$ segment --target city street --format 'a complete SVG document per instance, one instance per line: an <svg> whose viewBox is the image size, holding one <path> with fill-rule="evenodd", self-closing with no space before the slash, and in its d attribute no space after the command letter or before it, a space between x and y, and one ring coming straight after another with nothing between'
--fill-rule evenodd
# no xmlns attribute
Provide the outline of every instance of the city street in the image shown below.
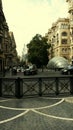
<svg viewBox="0 0 73 130"><path fill-rule="evenodd" d="M73 130L73 0L64 0L66 1L60 0L24 0L20 1L20 0L16 1L10 0L0 0L0 130ZM43 67L37 71L37 67ZM49 70L53 68L55 70Z"/></svg>
<svg viewBox="0 0 73 130"><path fill-rule="evenodd" d="M16 75L12 75L12 73L11 72L7 72L5 75L5 77L46 77L51 76L55 75L53 76L62 75L60 71L51 70L45 69L43 71L40 69L39 68L37 74L33 75L24 75L24 73L22 72L17 72L17 74Z"/></svg>

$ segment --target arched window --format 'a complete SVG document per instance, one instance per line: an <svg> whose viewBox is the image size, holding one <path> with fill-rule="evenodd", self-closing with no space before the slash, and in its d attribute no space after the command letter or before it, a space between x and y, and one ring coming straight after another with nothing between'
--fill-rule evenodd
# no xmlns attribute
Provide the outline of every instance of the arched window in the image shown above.
<svg viewBox="0 0 73 130"><path fill-rule="evenodd" d="M62 36L67 36L67 32L62 32Z"/></svg>

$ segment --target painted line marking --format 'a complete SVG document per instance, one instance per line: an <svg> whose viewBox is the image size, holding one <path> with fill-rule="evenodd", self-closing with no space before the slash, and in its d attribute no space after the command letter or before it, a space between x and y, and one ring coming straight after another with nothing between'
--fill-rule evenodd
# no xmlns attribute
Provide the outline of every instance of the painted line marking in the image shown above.
<svg viewBox="0 0 73 130"><path fill-rule="evenodd" d="M39 109L43 109L53 107L60 104L65 100L63 98L62 100L54 104L48 106L36 108L14 108L2 106L0 106L0 108L8 109L13 110L26 110Z"/></svg>
<svg viewBox="0 0 73 130"><path fill-rule="evenodd" d="M61 117L50 115L44 114L46 113L39 112L35 110L32 109L32 111L38 114L48 117L56 119L65 120L69 121L73 121L73 118L67 118Z"/></svg>
<svg viewBox="0 0 73 130"><path fill-rule="evenodd" d="M60 104L65 100L63 98L62 100L54 104L48 106L36 108L33 109L41 109L53 107Z"/></svg>
<svg viewBox="0 0 73 130"><path fill-rule="evenodd" d="M44 116L53 118L63 120L73 121L73 118L69 118L59 117L51 115L48 115L44 113L36 111L35 109L40 109L49 108L57 105L63 102L65 99L63 98L62 100L52 105L38 108L13 108L1 106L0 107L1 108L15 110L26 110L26 111L20 114L18 114L18 115L8 119L1 121L0 120L0 124L8 122L18 118L26 114L30 111L31 111ZM9 99L7 100L11 100L13 99ZM6 99L5 101L7 101Z"/></svg>
<svg viewBox="0 0 73 130"><path fill-rule="evenodd" d="M14 108L2 106L0 106L0 108L12 110L28 110L30 108L25 109L27 108Z"/></svg>
<svg viewBox="0 0 73 130"><path fill-rule="evenodd" d="M14 99L4 99L0 100L0 102L3 102L12 100Z"/></svg>
<svg viewBox="0 0 73 130"><path fill-rule="evenodd" d="M20 114L18 114L18 115L8 119L1 121L0 120L0 124L8 122L18 118L28 113L29 111L30 110L26 110L26 111Z"/></svg>

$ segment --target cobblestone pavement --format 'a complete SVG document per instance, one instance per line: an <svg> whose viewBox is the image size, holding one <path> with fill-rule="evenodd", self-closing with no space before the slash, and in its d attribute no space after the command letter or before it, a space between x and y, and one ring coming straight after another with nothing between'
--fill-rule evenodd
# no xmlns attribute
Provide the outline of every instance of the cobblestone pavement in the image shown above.
<svg viewBox="0 0 73 130"><path fill-rule="evenodd" d="M40 97L34 97L36 98L32 98L16 99L6 99L0 98L0 130L73 130L73 97L64 97L58 98Z"/></svg>

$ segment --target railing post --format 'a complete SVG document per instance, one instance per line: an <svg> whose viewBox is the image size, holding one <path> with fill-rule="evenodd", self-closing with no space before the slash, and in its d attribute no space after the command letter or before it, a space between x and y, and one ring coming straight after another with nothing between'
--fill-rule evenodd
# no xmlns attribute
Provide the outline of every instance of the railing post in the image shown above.
<svg viewBox="0 0 73 130"><path fill-rule="evenodd" d="M23 86L22 79L18 77L16 80L16 83L15 88L16 86L15 91L15 95L17 98L21 98L23 95Z"/></svg>
<svg viewBox="0 0 73 130"><path fill-rule="evenodd" d="M59 78L57 76L56 81L56 95L60 94L59 93Z"/></svg>
<svg viewBox="0 0 73 130"><path fill-rule="evenodd" d="M42 96L42 79L40 77L38 83L39 81L39 96Z"/></svg>
<svg viewBox="0 0 73 130"><path fill-rule="evenodd" d="M0 78L0 97L2 97L2 78Z"/></svg>
<svg viewBox="0 0 73 130"><path fill-rule="evenodd" d="M70 93L73 94L73 77L71 77L70 80Z"/></svg>

